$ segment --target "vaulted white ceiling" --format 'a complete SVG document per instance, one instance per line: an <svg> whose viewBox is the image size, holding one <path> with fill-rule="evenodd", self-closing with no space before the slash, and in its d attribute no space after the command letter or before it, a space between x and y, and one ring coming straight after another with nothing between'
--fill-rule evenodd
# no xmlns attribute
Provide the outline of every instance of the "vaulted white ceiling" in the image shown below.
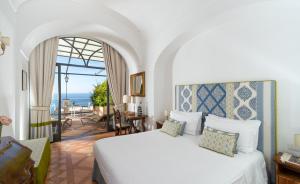
<svg viewBox="0 0 300 184"><path fill-rule="evenodd" d="M25 53L27 56L32 48L25 44L30 44L33 42L38 42L46 38L42 36L43 32L48 32L52 31L52 35L45 36L80 34L95 37L114 44L116 48L123 49L124 53L128 53L133 60L139 60L141 66L145 60L155 61L169 53L173 54L180 46L199 34L203 33L229 20L236 15L232 12L241 11L245 8L270 2L282 1L280 0L184 0L96 0L7 0L15 12L18 28L18 36Z"/></svg>

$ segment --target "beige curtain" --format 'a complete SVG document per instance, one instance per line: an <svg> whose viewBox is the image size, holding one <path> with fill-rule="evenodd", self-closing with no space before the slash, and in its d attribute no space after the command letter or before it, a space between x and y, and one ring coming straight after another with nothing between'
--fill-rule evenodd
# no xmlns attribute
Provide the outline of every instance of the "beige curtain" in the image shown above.
<svg viewBox="0 0 300 184"><path fill-rule="evenodd" d="M56 62L58 43L58 38L56 37L47 40L39 44L33 51L30 56L29 64L30 68L30 98L31 112L30 116L31 120L31 132L30 137L31 139L44 137L48 137L53 141L52 127L50 115L50 107L52 98L52 94L54 83Z"/></svg>
<svg viewBox="0 0 300 184"><path fill-rule="evenodd" d="M123 111L123 103L122 98L124 97L122 96L126 94L126 69L126 64L124 58L113 48L109 45L105 43L103 43L103 52L106 69L110 91L116 108L120 110L121 111Z"/></svg>

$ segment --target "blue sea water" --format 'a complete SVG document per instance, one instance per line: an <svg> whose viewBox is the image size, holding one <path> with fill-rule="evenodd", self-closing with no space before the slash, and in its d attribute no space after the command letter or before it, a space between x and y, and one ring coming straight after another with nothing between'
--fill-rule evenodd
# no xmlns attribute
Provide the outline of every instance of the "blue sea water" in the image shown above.
<svg viewBox="0 0 300 184"><path fill-rule="evenodd" d="M90 98L91 94L89 93L68 93L68 94L67 98L72 102L74 106L88 106L92 105L91 99ZM58 94L54 94L51 105L50 112L54 112L55 110L58 106ZM63 92L62 95L62 100L66 99L66 96Z"/></svg>

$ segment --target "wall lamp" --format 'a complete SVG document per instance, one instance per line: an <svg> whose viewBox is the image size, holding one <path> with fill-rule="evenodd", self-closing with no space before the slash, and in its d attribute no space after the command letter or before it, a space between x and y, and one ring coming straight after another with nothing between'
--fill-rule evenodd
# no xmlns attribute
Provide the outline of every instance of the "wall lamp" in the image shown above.
<svg viewBox="0 0 300 184"><path fill-rule="evenodd" d="M8 37L2 36L1 32L0 35L0 56L4 55L6 47L7 46L11 45L10 44L10 38Z"/></svg>

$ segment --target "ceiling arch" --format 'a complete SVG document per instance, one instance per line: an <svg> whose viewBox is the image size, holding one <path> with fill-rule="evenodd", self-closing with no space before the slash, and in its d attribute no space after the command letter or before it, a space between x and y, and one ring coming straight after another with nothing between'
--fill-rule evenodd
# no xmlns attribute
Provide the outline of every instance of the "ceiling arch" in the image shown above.
<svg viewBox="0 0 300 184"><path fill-rule="evenodd" d="M78 36L87 38L99 41L103 41L109 44L113 47L120 52L120 54L124 57L126 61L130 71L134 72L138 70L139 66L140 66L139 59L133 48L125 41L120 38L105 28L101 26L97 25L81 25L80 29L74 29L79 26L73 25L67 25L67 23L63 21L57 21L59 22L54 22L42 25L35 29L29 34L26 37L22 43L20 50L28 61L29 56L31 52L38 44L47 39L58 36ZM64 29L61 28L64 27Z"/></svg>
<svg viewBox="0 0 300 184"><path fill-rule="evenodd" d="M125 17L95 0L86 0L92 3L73 0L55 0L47 1L33 0L23 1L22 7L20 3L16 17L18 21L17 28L17 45L21 45L19 49L24 56L28 58L32 49L41 42L49 38L56 36L83 36L107 42L118 50L129 63L128 66L132 63L132 70L135 71L142 64L140 64L143 47L142 41L143 39L137 27ZM33 9L38 11L33 13Z"/></svg>
<svg viewBox="0 0 300 184"><path fill-rule="evenodd" d="M159 118L163 115L162 112L166 109L172 109L171 105L172 103L172 96L165 97L164 92L167 91L172 91L172 74L172 64L175 57L179 50L185 45L196 37L203 36L208 33L217 29L222 26L227 24L234 20L238 16L243 15L243 12L257 6L268 6L271 1L265 0L267 1L259 1L261 2L253 1L252 3L240 4L241 5L234 8L224 9L217 14L214 14L214 16L207 20L203 20L188 31L182 32L176 36L170 39L171 41L166 44L160 51L152 66L152 70L153 72L152 76L154 79L152 84L153 93L152 98L154 99L149 100L150 104L149 108L153 108L153 114L155 118ZM161 101L166 101L164 106L161 105ZM168 80L158 80L163 77ZM180 26L184 26L184 21ZM153 102L153 104L150 103Z"/></svg>

